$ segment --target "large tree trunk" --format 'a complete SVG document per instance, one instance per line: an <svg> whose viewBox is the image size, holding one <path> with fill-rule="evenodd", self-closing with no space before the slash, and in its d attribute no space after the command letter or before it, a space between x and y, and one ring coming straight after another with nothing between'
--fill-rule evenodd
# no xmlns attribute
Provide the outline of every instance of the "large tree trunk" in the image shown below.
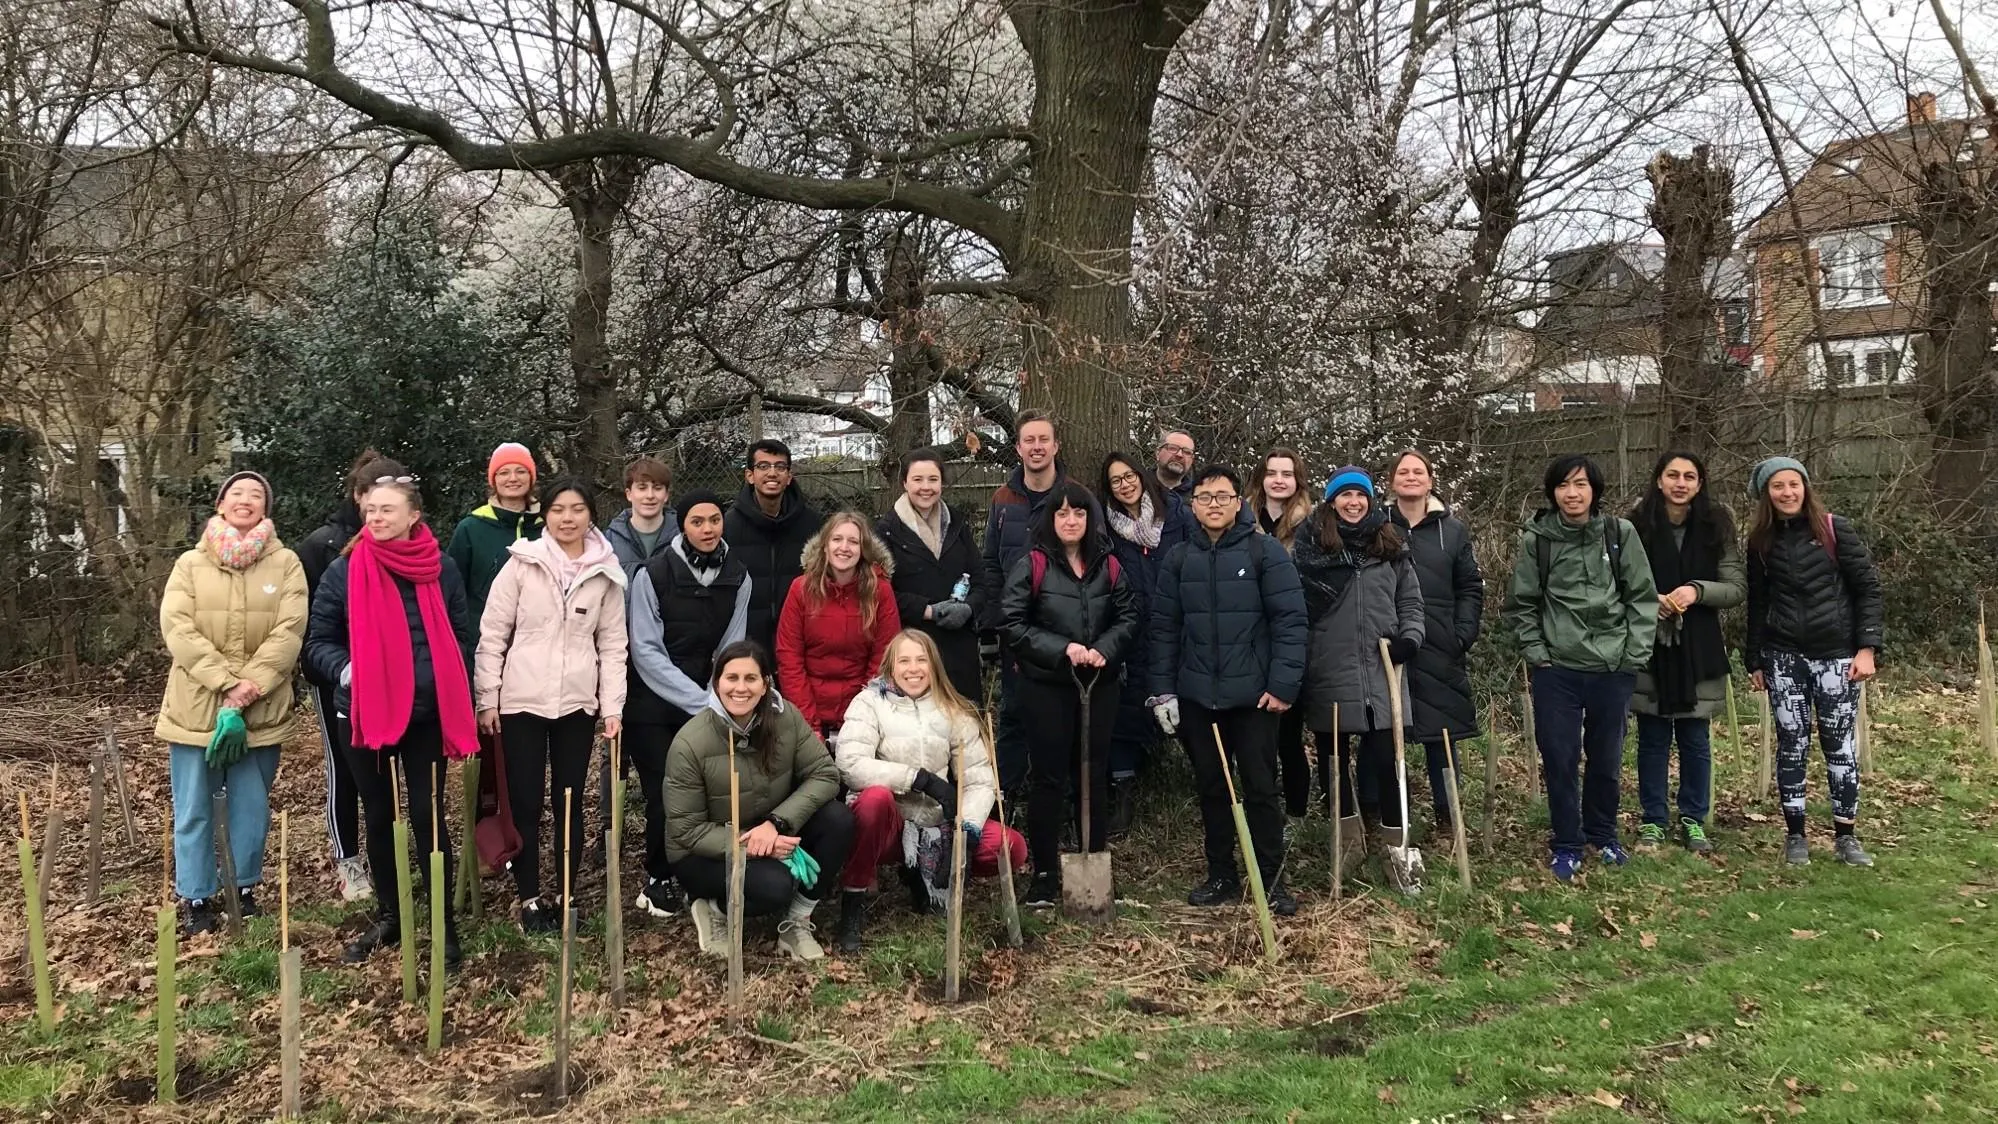
<svg viewBox="0 0 1998 1124"><path fill-rule="evenodd" d="M1963 183L1955 165L1938 163L1927 168L1928 198L1921 207L1919 224L1925 245L1924 329L1914 346L1922 404L1934 445L1929 482L1943 518L1988 536L1998 533L1998 503L1993 475L1998 475L1998 387L1992 372L1993 321L1990 287L1998 267L1998 204Z"/></svg>
<svg viewBox="0 0 1998 1124"><path fill-rule="evenodd" d="M1649 219L1664 241L1665 255L1659 285L1660 314L1658 355L1660 387L1673 447L1705 451L1715 446L1717 418L1723 406L1722 364L1716 355L1717 309L1708 282L1711 265L1726 253L1732 241L1733 175L1729 168L1711 163L1709 147L1700 144L1686 159L1661 151L1646 168L1654 196L1648 210Z"/></svg>
<svg viewBox="0 0 1998 1124"><path fill-rule="evenodd" d="M905 454L932 444L933 428L930 400L934 374L931 361L932 339L924 308L923 275L925 267L918 250L910 244L920 236L907 231L892 238L882 292L883 323L890 341L888 374L891 403L880 462L889 480L897 483L894 468Z"/></svg>
<svg viewBox="0 0 1998 1124"><path fill-rule="evenodd" d="M577 409L577 426L573 444L574 470L608 495L619 478L622 453L617 380L608 342L608 325L613 289L613 234L644 168L630 158L607 158L563 168L556 177L576 235L577 282L568 317L571 362Z"/></svg>
<svg viewBox="0 0 1998 1124"><path fill-rule="evenodd" d="M1130 436L1126 375L1134 360L1130 329L1131 240L1156 100L1171 49L1205 0L1166 3L1156 0L1022 0L1009 5L1009 13L1033 67L1035 87L1030 123L1037 147L1025 210L1021 251L1012 269L1034 286L1023 325L1026 360L1021 403L1054 411L1066 464L1083 474L1108 450L1126 445Z"/></svg>

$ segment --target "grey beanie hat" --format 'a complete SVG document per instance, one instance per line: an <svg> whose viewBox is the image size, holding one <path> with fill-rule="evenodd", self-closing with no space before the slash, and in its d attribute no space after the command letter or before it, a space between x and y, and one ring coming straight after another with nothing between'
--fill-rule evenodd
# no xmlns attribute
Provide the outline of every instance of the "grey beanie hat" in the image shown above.
<svg viewBox="0 0 1998 1124"><path fill-rule="evenodd" d="M1776 473L1786 470L1794 470L1808 483L1810 474L1803 464L1797 460L1786 456L1775 456L1760 461L1752 468L1750 495L1754 497L1761 497L1765 492L1770 481Z"/></svg>
<svg viewBox="0 0 1998 1124"><path fill-rule="evenodd" d="M274 506L275 497L274 492L267 478L255 471L241 470L232 473L223 481L216 494L215 505L219 508L231 485L242 480L255 480L262 488L264 493L265 515L270 515Z"/></svg>

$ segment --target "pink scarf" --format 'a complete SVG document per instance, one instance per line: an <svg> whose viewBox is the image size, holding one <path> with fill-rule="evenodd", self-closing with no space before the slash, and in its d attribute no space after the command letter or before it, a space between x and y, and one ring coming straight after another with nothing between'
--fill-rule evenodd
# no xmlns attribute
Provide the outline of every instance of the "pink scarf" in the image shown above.
<svg viewBox="0 0 1998 1124"><path fill-rule="evenodd" d="M349 560L347 595L351 666L350 711L354 744L376 750L397 744L406 733L414 700L413 646L395 577L415 585L421 619L430 651L437 708L447 758L466 758L477 752L478 742L467 672L439 583L443 559L431 530L419 523L408 539L381 542L365 529L356 540Z"/></svg>
<svg viewBox="0 0 1998 1124"><path fill-rule="evenodd" d="M241 531L217 514L209 519L203 531L203 541L211 553L225 568L235 571L244 571L255 565L266 553L275 538L274 525L266 517L248 531Z"/></svg>

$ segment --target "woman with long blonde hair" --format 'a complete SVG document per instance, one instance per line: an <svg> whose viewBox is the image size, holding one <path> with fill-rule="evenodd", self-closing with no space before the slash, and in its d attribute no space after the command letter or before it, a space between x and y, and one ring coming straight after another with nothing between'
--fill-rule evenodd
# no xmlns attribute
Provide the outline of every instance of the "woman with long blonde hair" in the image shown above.
<svg viewBox="0 0 1998 1124"><path fill-rule="evenodd" d="M890 639L878 674L847 707L835 757L844 783L854 792L855 846L844 869L839 948L847 954L859 950L865 922L865 900L881 864L898 865L914 909L924 913L948 890L952 846L969 845L968 868L975 877L1001 873L1002 832L1007 832L1015 872L1026 864L1025 839L993 818L996 787L979 716L944 673L941 653L928 633L907 628Z"/></svg>
<svg viewBox="0 0 1998 1124"><path fill-rule="evenodd" d="M829 517L802 550L802 571L786 594L777 629L778 681L783 691L814 731L826 737L837 731L847 706L879 668L889 639L902 628L891 581L892 559L861 515L844 510Z"/></svg>

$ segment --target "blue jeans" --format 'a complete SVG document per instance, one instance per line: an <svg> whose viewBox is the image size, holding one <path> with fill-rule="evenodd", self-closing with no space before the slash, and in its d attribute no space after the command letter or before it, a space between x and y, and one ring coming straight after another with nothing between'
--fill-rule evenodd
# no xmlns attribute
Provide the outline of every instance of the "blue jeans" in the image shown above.
<svg viewBox="0 0 1998 1124"><path fill-rule="evenodd" d="M205 759L206 748L175 744L170 747L170 778L174 817L173 847L175 892L186 901L213 899L221 891L219 865L215 849L212 795L226 789L231 853L238 890L260 885L270 819L269 792L277 771L280 751L276 746L254 748L225 771L209 767Z"/></svg>
<svg viewBox="0 0 1998 1124"><path fill-rule="evenodd" d="M1543 767L1554 849L1579 851L1586 843L1600 846L1617 842L1617 821L1624 726L1636 678L1629 672L1589 672L1551 666L1534 668L1531 678L1536 737Z"/></svg>
<svg viewBox="0 0 1998 1124"><path fill-rule="evenodd" d="M1671 750L1676 736L1680 762L1680 779L1677 800L1678 816L1704 824L1709 813L1708 796L1712 765L1710 722L1707 718L1691 717L1670 718L1641 714L1637 716L1638 789L1644 823L1667 826Z"/></svg>

